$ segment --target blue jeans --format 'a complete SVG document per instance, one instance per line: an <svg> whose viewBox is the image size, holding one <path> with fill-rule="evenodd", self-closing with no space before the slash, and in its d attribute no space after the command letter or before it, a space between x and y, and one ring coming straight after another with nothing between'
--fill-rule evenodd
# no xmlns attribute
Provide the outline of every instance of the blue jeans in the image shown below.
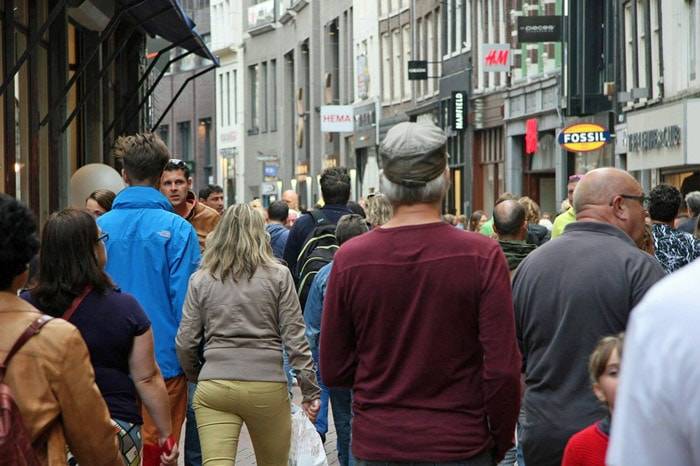
<svg viewBox="0 0 700 466"><path fill-rule="evenodd" d="M201 448L194 411L192 407L192 401L197 384L193 383L188 383L188 398L186 422L184 453L185 466L202 466L202 459Z"/></svg>
<svg viewBox="0 0 700 466"><path fill-rule="evenodd" d="M320 400L321 406L314 425L318 433L325 437L328 430L328 414L329 394L329 390L325 385L322 380L320 373L317 369L317 381L321 390ZM311 353L316 367L318 369L319 365L318 354Z"/></svg>
<svg viewBox="0 0 700 466"><path fill-rule="evenodd" d="M337 437L337 450L339 462L341 466L354 466L355 462L351 452L351 446L352 400L352 393L350 389L330 389L330 399L331 405Z"/></svg>

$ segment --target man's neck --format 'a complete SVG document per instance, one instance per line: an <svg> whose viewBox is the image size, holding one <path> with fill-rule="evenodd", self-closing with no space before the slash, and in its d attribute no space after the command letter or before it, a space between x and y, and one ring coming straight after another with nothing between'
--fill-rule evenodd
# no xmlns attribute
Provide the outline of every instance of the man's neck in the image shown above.
<svg viewBox="0 0 700 466"><path fill-rule="evenodd" d="M284 226L284 223L279 221L273 220L268 220L268 224L273 224L280 225Z"/></svg>
<svg viewBox="0 0 700 466"><path fill-rule="evenodd" d="M175 213L184 218L188 216L190 212L190 208L189 204L186 200L178 206L173 206Z"/></svg>
<svg viewBox="0 0 700 466"><path fill-rule="evenodd" d="M385 224L380 228L391 228L410 225L414 225L441 222L441 203L431 204L422 203L420 204L394 206L394 210L393 217Z"/></svg>

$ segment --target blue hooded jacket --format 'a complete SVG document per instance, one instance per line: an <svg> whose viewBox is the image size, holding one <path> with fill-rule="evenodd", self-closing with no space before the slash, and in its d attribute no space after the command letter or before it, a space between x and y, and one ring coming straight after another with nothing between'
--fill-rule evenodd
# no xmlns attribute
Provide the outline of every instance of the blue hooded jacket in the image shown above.
<svg viewBox="0 0 700 466"><path fill-rule="evenodd" d="M107 260L106 271L121 289L133 295L139 302L150 319L154 336L156 359L165 379L172 378L182 374L176 353L175 340L190 276L199 267L200 253L196 232L186 220L174 213L170 201L156 189L149 187L129 187L120 192L114 201L112 210L98 218L97 222L102 231L108 234L106 241Z"/></svg>

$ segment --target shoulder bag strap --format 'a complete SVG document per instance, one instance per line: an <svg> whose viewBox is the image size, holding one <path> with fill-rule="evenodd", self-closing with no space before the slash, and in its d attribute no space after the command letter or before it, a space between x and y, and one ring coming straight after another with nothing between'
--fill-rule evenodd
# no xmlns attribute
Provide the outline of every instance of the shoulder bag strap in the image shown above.
<svg viewBox="0 0 700 466"><path fill-rule="evenodd" d="M87 295L92 291L93 287L91 285L87 285L81 294L74 299L71 305L64 313L61 318L64 320L69 321L79 306Z"/></svg>
<svg viewBox="0 0 700 466"><path fill-rule="evenodd" d="M314 227L318 226L328 221L321 209L314 209L309 212L314 220Z"/></svg>
<svg viewBox="0 0 700 466"><path fill-rule="evenodd" d="M34 335L38 334L41 328L53 318L47 315L43 315L34 321L30 325L15 342L0 366L0 383L3 380L8 366L11 360L27 341L31 339Z"/></svg>

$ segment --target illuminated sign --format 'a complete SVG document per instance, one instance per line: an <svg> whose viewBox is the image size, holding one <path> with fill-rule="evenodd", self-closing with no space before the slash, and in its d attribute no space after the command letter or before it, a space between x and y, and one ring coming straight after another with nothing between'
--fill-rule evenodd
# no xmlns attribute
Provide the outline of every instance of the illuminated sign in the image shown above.
<svg viewBox="0 0 700 466"><path fill-rule="evenodd" d="M483 71L488 72L509 72L511 67L511 51L510 44L482 44L482 63Z"/></svg>
<svg viewBox="0 0 700 466"><path fill-rule="evenodd" d="M597 124L591 123L582 123L569 126L560 133L558 141L566 150L573 152L585 152L597 150L601 148L611 140L610 133L603 127Z"/></svg>

